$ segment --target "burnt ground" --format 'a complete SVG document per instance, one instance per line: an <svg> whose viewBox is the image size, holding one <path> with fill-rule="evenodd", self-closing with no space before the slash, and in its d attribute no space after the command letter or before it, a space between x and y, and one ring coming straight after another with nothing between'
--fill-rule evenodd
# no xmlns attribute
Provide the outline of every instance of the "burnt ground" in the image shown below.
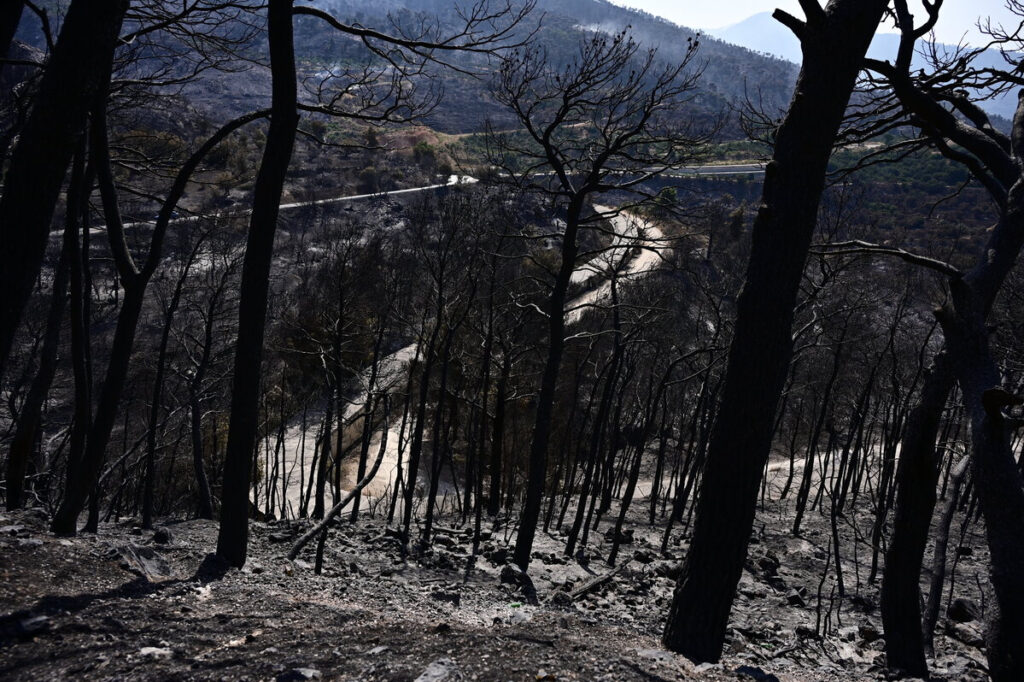
<svg viewBox="0 0 1024 682"><path fill-rule="evenodd" d="M633 540L621 548L619 572L593 589L587 585L614 570L604 560L610 544L603 534L593 536L586 552L573 559L562 558L562 535L540 535L531 572L533 591L506 565L508 528L485 533L479 558L471 559L471 532L455 528L457 519L446 519L431 551L403 560L396 535L377 517L333 527L326 544L323 575L314 575L312 546L294 563L284 558L292 540L305 525L298 521L253 522L249 562L243 570L219 571L206 557L216 543L216 525L210 521L165 519L156 532L139 530L133 519L101 525L99 534L66 539L47 533L45 514L39 510L0 514L0 680L374 680L432 682L463 680L864 680L884 678L880 617L875 606L879 586L866 583L870 548L845 549L846 600L837 600L830 571L822 583L827 546L827 522L818 512L810 512L804 537L791 537L785 505L775 504L762 511L733 611L726 655L719 665L698 665L662 649L658 640L686 539L671 542L666 556L659 552L661 529L634 522L627 532ZM986 679L979 622L955 623L941 617L934 666L938 680ZM974 530L965 534L958 557L955 591L984 608L984 558ZM850 521L850 530L871 521Z"/></svg>

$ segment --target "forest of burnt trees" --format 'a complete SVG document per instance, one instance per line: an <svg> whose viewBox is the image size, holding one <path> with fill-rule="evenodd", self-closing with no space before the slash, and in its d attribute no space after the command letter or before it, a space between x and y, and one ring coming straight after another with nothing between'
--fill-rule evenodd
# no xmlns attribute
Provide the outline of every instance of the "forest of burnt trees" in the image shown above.
<svg viewBox="0 0 1024 682"><path fill-rule="evenodd" d="M663 646L697 661L718 661L751 538L771 501L794 537L816 522L827 529L820 568L831 606L878 595L888 669L900 676L927 677L939 612L952 598L956 535L983 528L989 564L985 632L988 673L995 681L1024 679L1024 456L1020 434L1022 279L1014 267L1024 239L1024 112L1007 126L986 116L984 98L1021 87L1019 29L986 26L1006 70L972 66L980 51L932 52L930 70L910 68L942 11L942 1L801 0L804 17L774 15L800 39L805 59L787 111L766 111L749 101L730 112L702 109L700 40L674 65L623 33L585 34L569 59L554 58L540 41L543 13L532 4L481 2L441 21L413 15L378 28L293 1L74 0L64 3L7 2L0 16L3 193L0 203L0 449L5 507L45 509L55 534L70 537L128 517L147 529L168 515L215 519L220 529L215 554L228 567L246 564L250 523L277 518L310 519L289 555L315 552L318 574L330 527L367 516L386 518L410 559L430 549L440 524L471 528L475 555L484 529L509 528L510 560L528 575L538 535L558 537L566 557L584 559L593 537L608 535L612 568L631 523L656 527L663 552L682 541L687 547L662 637ZM506 123L488 125L476 154L446 155L426 142L395 156L384 138L415 124L443 102L440 73L484 82ZM908 225L941 220L947 205L983 207L949 233L879 226L885 179L858 182L860 172L937 156L950 160L967 178L919 216L895 202L883 208ZM721 190L695 191L685 174L738 126L768 148L760 199L749 203ZM218 120L176 110L183 95L256 68L273 84L258 108ZM365 62L316 65L297 55L307 21L360 46ZM900 51L886 62L864 57L881 22L901 32ZM41 49L15 38L30 21ZM391 189L429 190L383 193L383 164L390 163Z"/></svg>

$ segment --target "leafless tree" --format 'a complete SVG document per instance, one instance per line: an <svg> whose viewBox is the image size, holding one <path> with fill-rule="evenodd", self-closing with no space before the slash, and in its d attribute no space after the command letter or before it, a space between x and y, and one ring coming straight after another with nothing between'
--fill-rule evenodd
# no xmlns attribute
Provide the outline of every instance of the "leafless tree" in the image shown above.
<svg viewBox="0 0 1024 682"><path fill-rule="evenodd" d="M546 318L548 340L531 441L526 495L521 514L514 559L525 571L529 564L544 491L553 406L565 342L565 307L570 279L578 263L580 231L595 229L602 219L587 208L589 200L613 191L632 193L636 203L654 198L643 188L644 181L693 159L704 136L688 125L684 105L695 86L700 72L696 65L697 42L691 42L685 58L679 64L660 65L654 50L644 51L625 32L612 36L596 35L583 42L572 62L563 66L550 62L544 52L535 48L518 50L504 61L494 89L498 100L510 109L524 129L523 133L492 135L492 161L517 184L548 196L566 224L560 235L559 259L541 312Z"/></svg>

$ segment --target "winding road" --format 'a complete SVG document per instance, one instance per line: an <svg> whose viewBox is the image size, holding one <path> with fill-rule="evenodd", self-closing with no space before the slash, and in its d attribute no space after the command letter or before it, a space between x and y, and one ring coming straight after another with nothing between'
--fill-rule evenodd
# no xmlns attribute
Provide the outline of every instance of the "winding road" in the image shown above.
<svg viewBox="0 0 1024 682"><path fill-rule="evenodd" d="M665 247L663 232L644 218L611 207L594 205L595 210L606 217L615 232L611 244L588 261L579 265L573 275L573 281L578 284L593 283L589 289L567 303L565 310L567 324L577 324L585 311L608 302L611 295L610 273L619 270L619 281L625 284L660 267ZM312 463L312 444L316 443L322 411L307 416L305 435L299 423L293 423L286 432L284 451L286 474L289 478L288 501L291 516L297 515L300 497L299 480L308 481L312 471L300 475L298 469L303 462L309 468ZM369 385L369 369L363 372L358 394L347 406L344 412L344 426L353 424L365 407L370 392L395 391L406 381L409 366L418 353L414 342L381 359L375 388ZM392 413L389 423L385 453L377 475L363 491L363 495L371 504L393 491L396 482L402 436L408 440L409 425L404 435L400 433L401 416ZM344 462L342 470L343 488L347 491L357 483L357 458L351 457ZM369 452L370 461L377 455L383 433L379 431L373 435ZM442 480L439 495L454 491L454 487ZM303 444L307 447L305 457L301 451Z"/></svg>

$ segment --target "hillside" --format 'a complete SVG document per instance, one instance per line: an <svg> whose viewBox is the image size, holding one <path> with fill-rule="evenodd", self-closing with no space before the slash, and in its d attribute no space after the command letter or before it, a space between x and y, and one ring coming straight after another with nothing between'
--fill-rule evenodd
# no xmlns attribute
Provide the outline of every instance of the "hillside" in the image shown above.
<svg viewBox="0 0 1024 682"><path fill-rule="evenodd" d="M564 62L572 58L577 45L588 32L616 33L628 28L641 45L656 48L660 57L669 63L684 58L688 40L699 38L696 32L648 14L616 6L603 0L538 0L532 20L541 24L537 36L551 61ZM693 104L697 117L712 117L754 93L770 108L782 108L788 101L796 73L796 66L705 36L699 36L701 46L698 61L703 69L702 83ZM445 98L425 121L432 127L444 133L480 132L488 119L501 126L507 115L489 96L487 77L473 78L461 73L447 71L439 75ZM334 0L327 5L339 19L369 26L388 26L392 20L414 32L422 16L438 17L442 25L458 21L450 3L437 0L392 0L368 5L354 0ZM311 62L335 61L341 63L362 48L358 42L338 38L337 33L321 22L299 20L299 44L304 56ZM488 67L477 60L475 66L486 73ZM524 32L537 25L530 22L520 29ZM738 136L740 131L731 127L729 136ZM468 64L468 59L461 58L460 64Z"/></svg>

